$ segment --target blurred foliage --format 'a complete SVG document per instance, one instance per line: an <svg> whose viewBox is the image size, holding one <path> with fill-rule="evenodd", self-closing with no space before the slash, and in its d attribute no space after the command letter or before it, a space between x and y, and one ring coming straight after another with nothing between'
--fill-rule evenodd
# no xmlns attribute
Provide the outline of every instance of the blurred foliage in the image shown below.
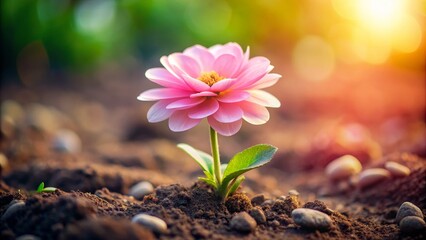
<svg viewBox="0 0 426 240"><path fill-rule="evenodd" d="M253 36L251 19L244 6L233 12L231 2L212 0L123 0L119 1L111 0L2 0L1 5L1 12L2 40L1 45L3 62L6 68L15 68L15 61L10 60L16 59L22 49L34 41L40 41L46 49L51 67L62 67L85 68L109 59L128 55L148 59L154 55L163 54L182 49L194 43L209 45L231 41L237 41L245 43Z"/></svg>
<svg viewBox="0 0 426 240"><path fill-rule="evenodd" d="M37 61L38 57L29 56L35 52L45 56L49 69L89 69L105 61L119 61L124 58L134 58L150 61L168 53L181 50L195 44L210 46L214 44L235 41L243 46L252 45L255 51L273 50L276 55L281 55L303 60L303 70L306 62L311 62L317 68L324 68L316 63L330 61L331 71L335 60L349 64L364 62L370 64L382 64L389 60L398 60L398 64L416 68L423 68L424 59L419 53L425 50L423 20L426 13L423 0L328 0L324 1L310 0L256 0L250 1L228 0L1 0L1 4L2 62L3 71L16 71L17 63L21 62L22 68L27 68L26 63Z"/></svg>

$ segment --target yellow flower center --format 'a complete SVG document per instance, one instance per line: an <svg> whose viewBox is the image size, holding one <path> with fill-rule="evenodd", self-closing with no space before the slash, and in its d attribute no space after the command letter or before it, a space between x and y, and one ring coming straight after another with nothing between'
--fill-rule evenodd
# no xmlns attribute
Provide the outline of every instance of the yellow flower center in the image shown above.
<svg viewBox="0 0 426 240"><path fill-rule="evenodd" d="M214 71L209 71L211 72L203 72L197 79L211 86L217 82L218 82L224 78Z"/></svg>

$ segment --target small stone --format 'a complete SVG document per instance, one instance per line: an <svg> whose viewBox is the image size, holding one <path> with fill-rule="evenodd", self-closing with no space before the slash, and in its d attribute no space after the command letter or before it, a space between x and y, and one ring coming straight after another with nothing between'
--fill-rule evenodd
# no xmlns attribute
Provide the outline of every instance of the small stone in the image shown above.
<svg viewBox="0 0 426 240"><path fill-rule="evenodd" d="M358 186L362 188L368 187L390 178L390 173L388 170L380 168L373 168L365 170L364 171L360 173L359 177Z"/></svg>
<svg viewBox="0 0 426 240"><path fill-rule="evenodd" d="M54 138L52 143L52 147L55 151L62 152L73 153L77 153L81 151L81 146L82 144L80 139L78 135L74 132L70 130L66 129L62 129L57 131Z"/></svg>
<svg viewBox="0 0 426 240"><path fill-rule="evenodd" d="M397 224L400 224L400 221L404 218L408 216L415 216L419 217L423 219L423 214L420 208L410 202L404 202L400 207L397 213L395 220Z"/></svg>
<svg viewBox="0 0 426 240"><path fill-rule="evenodd" d="M165 233L167 230L167 225L165 221L157 217L146 214L137 214L132 218L132 222L140 224L157 233Z"/></svg>
<svg viewBox="0 0 426 240"><path fill-rule="evenodd" d="M304 208L297 208L299 209L294 209L291 214L292 218L295 223L303 228L305 228L315 230L320 230L324 231L330 229L332 222L331 218L326 214L316 210Z"/></svg>
<svg viewBox="0 0 426 240"><path fill-rule="evenodd" d="M239 232L246 233L252 232L256 227L257 225L256 221L246 212L241 212L237 214L231 219L231 220L230 224L231 228Z"/></svg>
<svg viewBox="0 0 426 240"><path fill-rule="evenodd" d="M391 161L389 161L385 163L385 169L386 169L395 177L402 177L409 176L411 172L411 170L407 167L399 163Z"/></svg>
<svg viewBox="0 0 426 240"><path fill-rule="evenodd" d="M266 217L264 212L259 206L255 207L249 211L250 216L254 218L258 225L259 224L264 224L266 221Z"/></svg>
<svg viewBox="0 0 426 240"><path fill-rule="evenodd" d="M25 202L23 201L19 201L9 206L1 218L3 221L8 219L13 216L16 212L24 208L25 208Z"/></svg>
<svg viewBox="0 0 426 240"><path fill-rule="evenodd" d="M8 160L6 156L2 153L0 153L0 169L2 169L6 168L8 164Z"/></svg>
<svg viewBox="0 0 426 240"><path fill-rule="evenodd" d="M299 195L300 195L298 191L294 189L292 189L288 191L289 196L292 196L299 197Z"/></svg>
<svg viewBox="0 0 426 240"><path fill-rule="evenodd" d="M251 200L252 205L255 206L261 205L265 200L265 196L263 194L259 194L259 195L254 196Z"/></svg>
<svg viewBox="0 0 426 240"><path fill-rule="evenodd" d="M425 221L421 218L416 216L406 216L408 217L404 217L400 222L399 225L401 232L408 233L408 234L413 233L415 233L423 230L426 229L426 225Z"/></svg>
<svg viewBox="0 0 426 240"><path fill-rule="evenodd" d="M24 234L26 235L22 235L16 238L16 240L39 240L42 239L34 235L28 234Z"/></svg>
<svg viewBox="0 0 426 240"><path fill-rule="evenodd" d="M357 174L358 173L362 170L362 166L359 160L353 156L351 155L345 155L341 157L336 159L331 162L326 166L325 171L326 175L328 176L330 180L335 180L346 179L353 175Z"/></svg>
<svg viewBox="0 0 426 240"><path fill-rule="evenodd" d="M154 187L153 186L150 182L146 181L142 181L132 186L129 191L129 195L134 197L139 200L141 200L144 196L153 192L154 191Z"/></svg>

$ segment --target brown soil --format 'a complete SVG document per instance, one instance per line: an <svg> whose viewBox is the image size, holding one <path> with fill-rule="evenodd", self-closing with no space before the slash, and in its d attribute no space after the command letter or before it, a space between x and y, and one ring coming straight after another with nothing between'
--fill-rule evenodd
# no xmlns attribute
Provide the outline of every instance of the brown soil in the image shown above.
<svg viewBox="0 0 426 240"><path fill-rule="evenodd" d="M324 158L340 152L351 153L350 150L331 147L322 150L323 155L316 150L298 153L296 149L281 149L270 165L247 174L246 179L237 193L231 196L226 202L222 202L208 186L196 180L202 173L192 161L175 147L177 142L198 142L205 148L199 140L204 134L173 135L162 125L118 124L122 121L118 116L126 114L116 102L110 104L111 118L99 132L92 132L73 122L63 124L80 135L84 144L82 153L57 153L50 148L52 133L45 129L27 124L15 128L13 134L2 132L0 150L8 159L7 165L1 165L0 198L0 217L4 214L10 203L15 200L25 201L25 206L6 219L0 220L0 239L13 239L26 234L31 234L43 239L289 239L426 239L426 232L403 234L394 220L399 206L405 201L411 201L426 214L426 168L425 151L417 138L404 141L407 152L385 151L383 156L372 160L370 150L355 149L364 156L370 156L368 161L363 161L364 168L383 166L384 161L390 160L399 162L409 167L412 171L408 177L396 178L381 182L366 189L359 189L346 183L331 183L325 177L323 167L330 159ZM332 217L333 225L329 231L307 230L295 225L290 212L297 207L305 207L321 211ZM261 207L266 217L266 222L260 223L251 233L242 233L232 229L229 224L233 216L242 210L249 213ZM161 218L167 223L168 229L166 233L155 233L142 226L131 222L132 217L140 213L146 213ZM56 97L59 109L82 103L92 102L79 95L46 91L54 97L39 100L45 104L49 103L48 99ZM234 149L258 140L250 135L249 130L242 130L234 140L223 144L223 157L229 156ZM128 195L130 187L139 181L149 181L156 187L154 193L145 196L143 200L138 200ZM8 90L9 98L17 97L20 102L28 101L28 92L12 88ZM41 181L59 189L52 193L34 193ZM98 102L107 103L112 101L91 92L86 96L98 96ZM312 157L322 155L320 167L314 167ZM288 196L289 189L295 189L300 193L299 197ZM104 136L104 133L122 126L123 130ZM130 113L133 122L143 122L142 118ZM271 125L280 127L279 120ZM407 132L408 136L419 136L411 132ZM100 140L93 136L103 136Z"/></svg>

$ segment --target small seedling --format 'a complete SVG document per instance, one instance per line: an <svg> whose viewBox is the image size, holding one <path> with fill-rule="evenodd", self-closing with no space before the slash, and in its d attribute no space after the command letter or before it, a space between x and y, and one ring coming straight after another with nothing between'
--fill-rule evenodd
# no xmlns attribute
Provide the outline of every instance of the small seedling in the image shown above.
<svg viewBox="0 0 426 240"><path fill-rule="evenodd" d="M39 193L46 193L53 192L57 190L57 188L53 187L43 187L45 186L44 182L41 182L37 188L36 192Z"/></svg>

